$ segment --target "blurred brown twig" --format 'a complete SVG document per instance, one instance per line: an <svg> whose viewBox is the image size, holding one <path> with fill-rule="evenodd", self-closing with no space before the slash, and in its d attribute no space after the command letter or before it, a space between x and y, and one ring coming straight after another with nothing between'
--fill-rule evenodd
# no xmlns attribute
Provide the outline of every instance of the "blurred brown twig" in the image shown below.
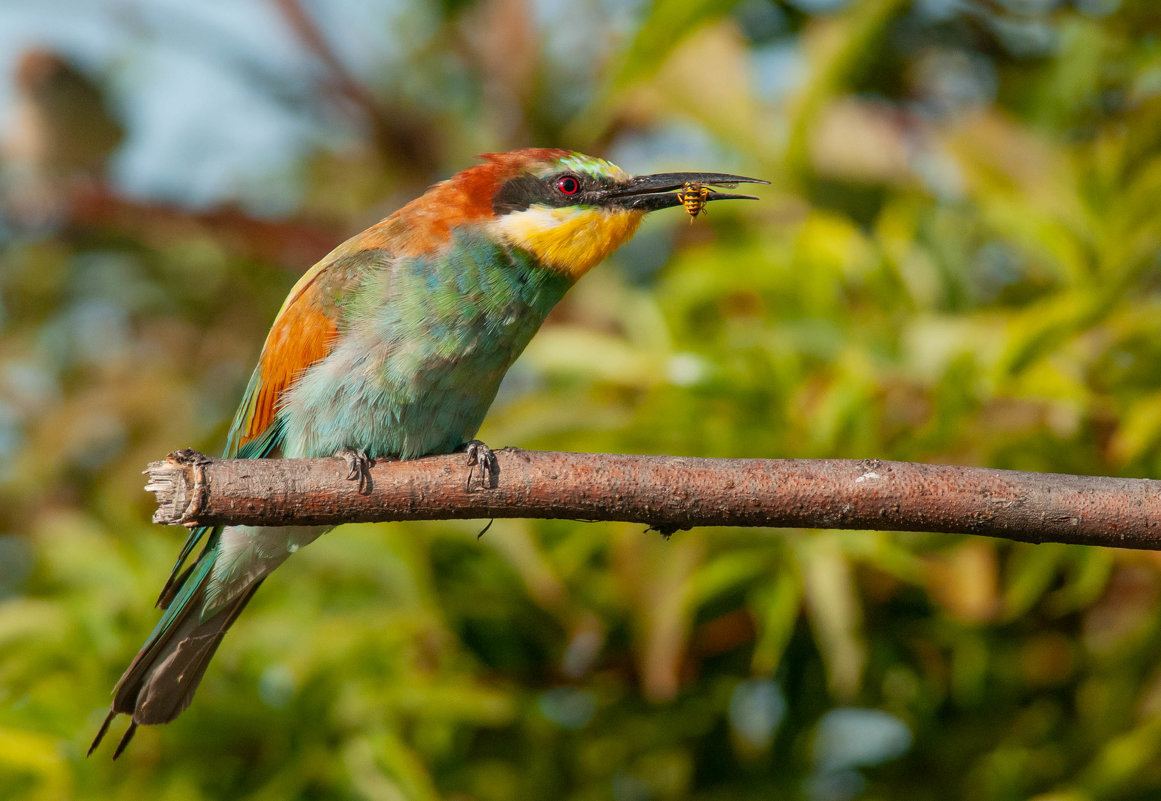
<svg viewBox="0 0 1161 801"><path fill-rule="evenodd" d="M194 210L157 201L136 200L125 197L98 184L78 188L71 193L65 214L67 230L73 232L122 231L132 233L151 245L161 247L172 243L175 238L209 235L229 247L231 253L249 258L268 260L298 272L324 255L344 236L338 228L300 220L270 220L256 217L237 207L225 206L204 210Z"/></svg>
<svg viewBox="0 0 1161 801"><path fill-rule="evenodd" d="M403 104L391 104L380 98L347 68L316 23L298 0L274 0L274 4L302 44L324 68L333 91L343 97L362 113L370 128L375 145L380 152L398 162L409 166L415 175L426 175L436 168L438 148L434 146L438 137L432 122Z"/></svg>

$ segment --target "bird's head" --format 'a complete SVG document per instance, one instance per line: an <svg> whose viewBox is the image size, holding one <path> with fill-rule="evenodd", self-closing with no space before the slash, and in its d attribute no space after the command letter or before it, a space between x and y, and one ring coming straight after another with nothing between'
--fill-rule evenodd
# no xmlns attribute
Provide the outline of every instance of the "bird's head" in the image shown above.
<svg viewBox="0 0 1161 801"><path fill-rule="evenodd" d="M576 280L632 236L646 213L683 204L678 192L687 182L729 187L739 183L768 183L758 179L714 173L668 173L633 177L609 161L570 151L538 148L483 155L484 163L471 167L436 186L393 216L407 222L410 241L415 244L417 230L434 225L428 236L445 238L450 228L462 223L481 226L488 236L532 253L540 263ZM714 191L705 200L740 199L753 197Z"/></svg>

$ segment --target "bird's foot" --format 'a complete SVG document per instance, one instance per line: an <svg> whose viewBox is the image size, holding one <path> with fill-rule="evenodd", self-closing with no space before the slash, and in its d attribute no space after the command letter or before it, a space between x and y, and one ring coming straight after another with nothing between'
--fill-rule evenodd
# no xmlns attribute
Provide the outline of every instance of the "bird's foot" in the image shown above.
<svg viewBox="0 0 1161 801"><path fill-rule="evenodd" d="M479 468L480 476L485 487L495 487L500 470L498 460L493 450L480 440L472 440L464 444L463 449L467 455L467 463L470 468L468 476L467 486L470 491L473 476L477 467Z"/></svg>
<svg viewBox="0 0 1161 801"><path fill-rule="evenodd" d="M358 480L358 494L370 494L372 483L370 472L371 461L365 451L344 447L334 455L345 460L349 473L344 477L348 480Z"/></svg>
<svg viewBox="0 0 1161 801"><path fill-rule="evenodd" d="M203 511L208 500L209 489L205 474L205 467L213 462L210 458L200 452L187 448L169 454L169 459L177 463L191 468L193 475L193 485L190 490L190 499L178 523L193 528L197 516Z"/></svg>

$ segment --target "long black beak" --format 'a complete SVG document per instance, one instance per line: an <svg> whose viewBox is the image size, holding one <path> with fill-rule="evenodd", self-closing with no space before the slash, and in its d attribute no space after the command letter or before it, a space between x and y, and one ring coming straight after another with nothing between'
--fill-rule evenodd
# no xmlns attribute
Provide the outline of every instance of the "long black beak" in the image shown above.
<svg viewBox="0 0 1161 801"><path fill-rule="evenodd" d="M626 184L611 189L607 196L610 203L623 208L646 211L651 211L682 205L683 200L679 192L689 184L711 187L720 186L734 188L738 183L769 184L765 180L729 174L688 172L690 173L665 173L632 177ZM755 196L720 192L711 189L705 197L706 201L733 199L759 199Z"/></svg>

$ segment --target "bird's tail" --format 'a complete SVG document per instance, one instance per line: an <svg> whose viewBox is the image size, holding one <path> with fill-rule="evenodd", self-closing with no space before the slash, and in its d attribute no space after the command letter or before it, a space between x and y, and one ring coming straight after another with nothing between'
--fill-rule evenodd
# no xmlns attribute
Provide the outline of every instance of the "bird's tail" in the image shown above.
<svg viewBox="0 0 1161 801"><path fill-rule="evenodd" d="M256 581L204 620L205 595L217 550L215 546L220 532L215 530L200 557L188 570L172 578L158 601L166 612L115 687L113 703L88 752L92 753L104 737L113 718L118 714L130 715L132 720L112 756L115 760L128 744L139 725L168 723L187 707L214 653L228 629L243 609L261 582Z"/></svg>

